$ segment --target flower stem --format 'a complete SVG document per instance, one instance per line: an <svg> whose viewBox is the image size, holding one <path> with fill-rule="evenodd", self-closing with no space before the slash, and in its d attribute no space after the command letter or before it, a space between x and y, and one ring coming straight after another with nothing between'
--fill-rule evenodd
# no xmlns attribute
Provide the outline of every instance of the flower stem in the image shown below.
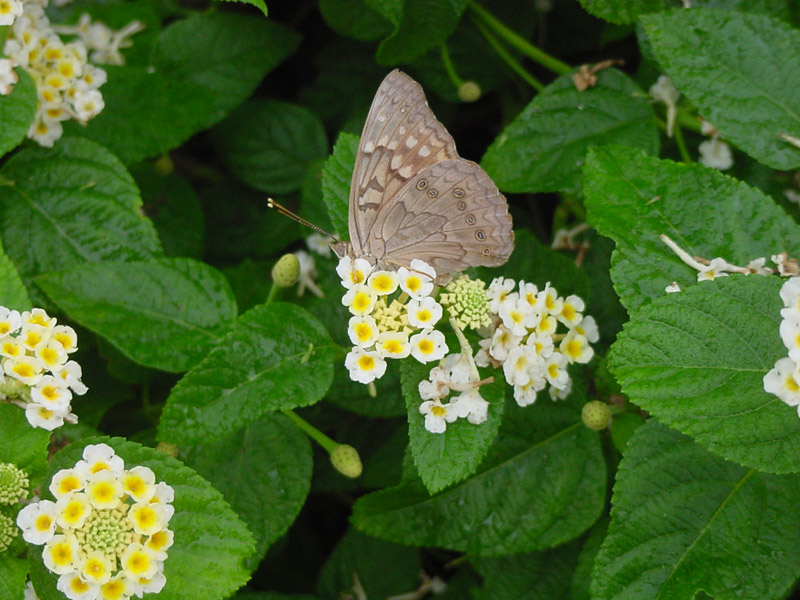
<svg viewBox="0 0 800 600"><path fill-rule="evenodd" d="M674 138L676 143L683 162L688 163L692 163L693 161L689 153L683 136L681 124L676 123L674 129Z"/></svg>
<svg viewBox="0 0 800 600"><path fill-rule="evenodd" d="M490 44L501 59L516 73L532 87L540 92L544 90L545 86L529 73L524 68L499 42L489 30L477 19L473 17L473 21L489 44Z"/></svg>
<svg viewBox="0 0 800 600"><path fill-rule="evenodd" d="M560 75L570 72L572 68L567 64L544 52L520 36L500 21L482 6L474 1L469 1L468 9L489 28L493 30L502 40L521 51L527 57L548 69Z"/></svg>
<svg viewBox="0 0 800 600"><path fill-rule="evenodd" d="M327 452L331 453L339 444L306 421L291 410L287 409L280 411L311 438L322 446Z"/></svg>
<svg viewBox="0 0 800 600"><path fill-rule="evenodd" d="M271 285L266 301L266 304L270 304L275 300L280 289L280 287L273 282Z"/></svg>
<svg viewBox="0 0 800 600"><path fill-rule="evenodd" d="M456 71L448 50L446 43L443 42L440 47L441 55L443 66L449 78L456 89L457 89L462 85L463 81L459 76Z"/></svg>

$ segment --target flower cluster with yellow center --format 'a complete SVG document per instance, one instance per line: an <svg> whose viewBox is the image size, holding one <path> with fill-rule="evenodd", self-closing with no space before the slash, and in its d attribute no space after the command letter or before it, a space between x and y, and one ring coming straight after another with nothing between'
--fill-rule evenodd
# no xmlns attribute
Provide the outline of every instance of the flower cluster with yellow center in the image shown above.
<svg viewBox="0 0 800 600"><path fill-rule="evenodd" d="M345 360L351 379L366 384L383 376L386 370L386 359L401 359L411 356L422 363L437 361L444 357L448 350L444 335L433 328L442 317L442 307L432 296L436 274L431 266L420 260L412 260L408 268L402 267L395 271L375 269L367 260L345 256L340 260L337 271L347 291L341 300L353 315L348 322L348 334L353 346Z"/></svg>
<svg viewBox="0 0 800 600"><path fill-rule="evenodd" d="M0 402L13 403L25 409L27 420L35 427L51 430L61 426L64 422L77 423L77 416L71 412L72 393L82 395L88 390L81 380L82 372L80 365L68 357L77 350L77 335L71 327L57 324L57 319L51 317L42 309L36 308L22 313L0 306Z"/></svg>
<svg viewBox="0 0 800 600"><path fill-rule="evenodd" d="M781 311L782 320L779 331L788 355L778 360L770 371L762 378L765 391L774 395L790 406L797 407L800 414L800 277L790 277L782 286L780 294L785 306Z"/></svg>
<svg viewBox="0 0 800 600"><path fill-rule="evenodd" d="M70 600L124 600L132 596L160 592L166 583L163 565L173 541L173 533L167 526L174 512L172 503L175 491L163 482L156 483L153 471L140 465L126 470L123 461L106 443L86 446L82 459L72 468L59 471L48 486L56 501L44 500L28 505L20 511L17 521L24 539L31 544L44 545L42 556L47 568L59 576L57 586Z"/></svg>

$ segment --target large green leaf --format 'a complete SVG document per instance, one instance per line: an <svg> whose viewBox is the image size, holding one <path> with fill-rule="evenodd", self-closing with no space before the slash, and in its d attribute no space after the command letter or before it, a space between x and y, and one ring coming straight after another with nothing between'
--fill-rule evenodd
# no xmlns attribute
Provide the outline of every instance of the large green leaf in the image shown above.
<svg viewBox="0 0 800 600"><path fill-rule="evenodd" d="M622 385L623 392L634 402L667 424L695 438L700 444L732 461L767 472L780 473L800 471L800 433L796 410L764 390L763 377L786 352L779 335L780 311L783 305L778 293L782 282L774 277L733 275L693 286L680 293L666 295L635 311L609 353L609 368Z"/></svg>
<svg viewBox="0 0 800 600"><path fill-rule="evenodd" d="M239 2L252 5L262 12L265 17L268 16L268 10L266 4L264 0L225 0L232 2Z"/></svg>
<svg viewBox="0 0 800 600"><path fill-rule="evenodd" d="M420 480L408 478L399 486L371 493L356 501L351 520L356 527L370 535L399 543L426 546L438 546L482 556L493 556L537 550L556 546L576 537L592 525L602 512L605 499L605 466L598 435L584 427L577 408L544 400L531 407L521 408L510 402L496 443L474 476L434 495L429 495Z"/></svg>
<svg viewBox="0 0 800 600"><path fill-rule="evenodd" d="M86 139L65 138L53 148L28 148L13 156L4 166L0 174L15 183L0 188L0 233L8 256L14 261L24 281L44 271L62 270L88 262L141 260L160 254L160 245L152 223L141 214L141 200L133 179L116 157L103 147Z"/></svg>
<svg viewBox="0 0 800 600"><path fill-rule="evenodd" d="M800 549L800 505L796 502L800 489L800 477L769 475L737 466L708 453L690 439L651 421L637 431L619 467L612 502L612 518L607 537L596 559L593 575L593 597L609 600L664 598L675 600L693 600L701 590L718 600L762 600L784 598L800 574L796 557Z"/></svg>
<svg viewBox="0 0 800 600"><path fill-rule="evenodd" d="M651 13L661 12L682 6L679 0L579 0L586 11L598 17L615 24L635 24L639 16ZM785 0L691 0L692 7L708 6L720 10L732 10L771 15L788 20L789 11Z"/></svg>
<svg viewBox="0 0 800 600"><path fill-rule="evenodd" d="M258 306L242 315L236 323L233 330L209 355L174 387L162 414L159 429L159 439L176 443L195 444L215 440L241 428L267 412L309 405L321 399L330 385L333 374L333 343L323 326L310 313L292 304L275 303Z"/></svg>
<svg viewBox="0 0 800 600"><path fill-rule="evenodd" d="M256 540L256 552L251 562L254 568L268 548L287 530L301 509L309 491L312 471L311 447L307 435L282 415L268 414L242 429L216 442L192 447L186 461L217 488L247 525Z"/></svg>
<svg viewBox="0 0 800 600"><path fill-rule="evenodd" d="M6 600L23 600L28 571L28 565L25 559L17 558L4 554L0 554L0 597Z"/></svg>
<svg viewBox="0 0 800 600"><path fill-rule="evenodd" d="M313 161L327 155L328 146L323 126L318 117L306 108L277 100L252 100L242 105L215 129L214 136L220 158L235 175L254 188L273 194L285 194L299 189L309 166Z"/></svg>
<svg viewBox="0 0 800 600"><path fill-rule="evenodd" d="M577 191L580 187L581 171L587 149L594 144L617 143L640 148L650 154L657 154L659 146L655 117L642 91L632 79L616 69L599 72L597 86L579 93L570 74L563 75L551 84L531 102L497 138L484 155L481 164L503 192Z"/></svg>
<svg viewBox="0 0 800 600"><path fill-rule="evenodd" d="M676 85L725 138L760 162L773 168L786 170L800 166L800 149L780 138L783 133L800 138L800 84L795 76L800 66L800 32L783 22L767 16L698 8L670 13L642 16L642 22L659 62Z"/></svg>
<svg viewBox="0 0 800 600"><path fill-rule="evenodd" d="M701 165L679 164L646 156L638 150L610 145L590 151L584 171L585 200L588 222L616 242L611 273L615 288L624 306L630 311L651 299L663 296L665 287L676 281L684 288L696 283L697 272L682 262L658 237L665 233L691 255L709 258L721 257L734 264L745 265L752 259L771 256L785 250L792 256L800 256L800 229L767 195L743 183Z"/></svg>
<svg viewBox="0 0 800 600"><path fill-rule="evenodd" d="M220 11L211 14L197 15L173 23L160 34L149 67L139 66L106 67L109 81L102 87L105 103L105 109L81 132L85 135L109 147L126 163L133 163L181 145L192 135L217 123L252 94L265 75L294 51L299 41L297 34L277 24L259 17Z"/></svg>
<svg viewBox="0 0 800 600"><path fill-rule="evenodd" d="M424 416L420 414L419 408L422 403L418 388L420 381L427 378L430 371L436 363L424 365L414 361L405 361L401 368L401 383L408 413L410 446L416 468L429 493L435 493L472 474L486 456L500 426L504 407L505 381L499 371L495 373L495 382L480 388L481 396L489 403L488 418L485 423L478 425L470 424L465 418L449 424L444 433L436 434L427 431L424 425ZM454 392L450 397L451 402L458 394Z"/></svg>
<svg viewBox="0 0 800 600"><path fill-rule="evenodd" d="M319 0L319 10L329 27L341 35L361 41L373 41L379 39L392 32L393 28L392 24L379 13L370 7L365 0Z"/></svg>
<svg viewBox="0 0 800 600"><path fill-rule="evenodd" d="M325 162L322 172L322 189L324 202L328 208L330 219L335 229L335 233L342 239L349 239L348 215L349 206L350 183L355 163L356 155L360 138L355 135L343 132L339 135L331 155Z"/></svg>
<svg viewBox="0 0 800 600"><path fill-rule="evenodd" d="M37 106L37 95L36 86L33 80L26 70L18 67L14 70L20 78L9 95L0 95L0 134L0 157L18 145L25 137L34 119Z"/></svg>
<svg viewBox="0 0 800 600"><path fill-rule="evenodd" d="M225 501L221 493L191 469L163 453L120 438L85 438L64 448L51 461L50 476L60 469L74 467L86 445L101 442L109 444L124 461L127 469L139 465L146 466L155 473L157 481L164 481L174 489L175 495L173 505L175 512L169 523L169 528L174 531L174 544L168 551L168 557L164 564L167 584L158 595L159 600L216 600L227 597L244 584L251 577L243 562L255 551L253 538L245 525ZM41 600L63 600L63 595L54 588L58 577L46 569L41 561L41 548L32 546L29 554L31 565L31 577Z"/></svg>
<svg viewBox="0 0 800 600"><path fill-rule="evenodd" d="M10 309L25 310L32 308L32 305L25 287L17 269L0 244L0 305Z"/></svg>
<svg viewBox="0 0 800 600"><path fill-rule="evenodd" d="M155 259L145 262L85 264L68 270L43 274L35 280L54 302L77 322L107 339L126 356L139 364L166 371L183 372L196 365L228 332L236 318L237 310L233 294L224 276L206 264L192 259Z"/></svg>
<svg viewBox="0 0 800 600"><path fill-rule="evenodd" d="M48 455L47 451L51 433L41 428L35 428L29 424L26 418L24 409L14 405L0 403L0 463L11 463L24 470L29 478L31 490L39 485L46 471Z"/></svg>

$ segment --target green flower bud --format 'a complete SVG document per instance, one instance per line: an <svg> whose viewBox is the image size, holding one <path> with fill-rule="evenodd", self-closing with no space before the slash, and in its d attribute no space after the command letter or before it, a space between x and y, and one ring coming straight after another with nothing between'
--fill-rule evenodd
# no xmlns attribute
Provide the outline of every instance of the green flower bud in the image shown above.
<svg viewBox="0 0 800 600"><path fill-rule="evenodd" d="M582 413L582 419L585 425L589 428L598 431L602 430L609 426L611 422L612 416L610 408L607 404L601 401L590 401L583 406Z"/></svg>
<svg viewBox="0 0 800 600"><path fill-rule="evenodd" d="M15 504L28 495L29 487L29 480L25 472L14 465L9 463L0 463L0 504Z"/></svg>
<svg viewBox="0 0 800 600"><path fill-rule="evenodd" d="M157 174L164 177L168 176L173 173L174 169L174 164L169 154L165 153L156 160L154 164L154 168Z"/></svg>
<svg viewBox="0 0 800 600"><path fill-rule="evenodd" d="M277 286L283 288L288 288L295 284L299 278L300 270L299 259L292 253L283 255L274 266L272 270L272 279Z"/></svg>
<svg viewBox="0 0 800 600"><path fill-rule="evenodd" d="M16 536L18 531L13 519L4 514L0 513L0 553L4 552L11 544Z"/></svg>
<svg viewBox="0 0 800 600"><path fill-rule="evenodd" d="M336 470L347 477L352 478L356 478L360 476L363 469L360 457L356 449L348 445L340 444L331 452L330 457L332 463Z"/></svg>
<svg viewBox="0 0 800 600"><path fill-rule="evenodd" d="M464 102L476 102L481 96L482 92L480 86L474 81L465 81L458 87L458 95L460 100Z"/></svg>
<svg viewBox="0 0 800 600"><path fill-rule="evenodd" d="M165 442L159 442L156 447L156 450L166 454L174 458L177 458L179 453L178 446L174 444Z"/></svg>

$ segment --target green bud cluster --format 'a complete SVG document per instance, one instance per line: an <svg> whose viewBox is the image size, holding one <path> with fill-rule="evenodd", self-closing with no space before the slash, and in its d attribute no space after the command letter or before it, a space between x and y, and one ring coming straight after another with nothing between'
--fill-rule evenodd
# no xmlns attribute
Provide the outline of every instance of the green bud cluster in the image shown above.
<svg viewBox="0 0 800 600"><path fill-rule="evenodd" d="M605 429L611 423L612 415L609 405L601 401L590 401L583 406L582 413L582 419L585 425L589 428L598 431Z"/></svg>
<svg viewBox="0 0 800 600"><path fill-rule="evenodd" d="M123 502L116 509L107 509L93 510L82 527L74 532L81 550L87 554L94 551L99 551L115 564L117 560L131 543L139 541L140 536L131 530L131 526L127 519L129 505Z"/></svg>
<svg viewBox="0 0 800 600"><path fill-rule="evenodd" d="M480 279L472 280L468 275L462 275L447 284L439 297L440 302L454 319L462 330L468 327L476 329L490 325L491 321L489 314L489 302L486 292L486 283Z"/></svg>
<svg viewBox="0 0 800 600"><path fill-rule="evenodd" d="M15 504L27 497L29 490L29 480L25 472L14 465L9 463L0 463L0 504Z"/></svg>
<svg viewBox="0 0 800 600"><path fill-rule="evenodd" d="M14 540L18 532L18 530L12 518L4 514L0 513L0 552L4 552L11 544Z"/></svg>

